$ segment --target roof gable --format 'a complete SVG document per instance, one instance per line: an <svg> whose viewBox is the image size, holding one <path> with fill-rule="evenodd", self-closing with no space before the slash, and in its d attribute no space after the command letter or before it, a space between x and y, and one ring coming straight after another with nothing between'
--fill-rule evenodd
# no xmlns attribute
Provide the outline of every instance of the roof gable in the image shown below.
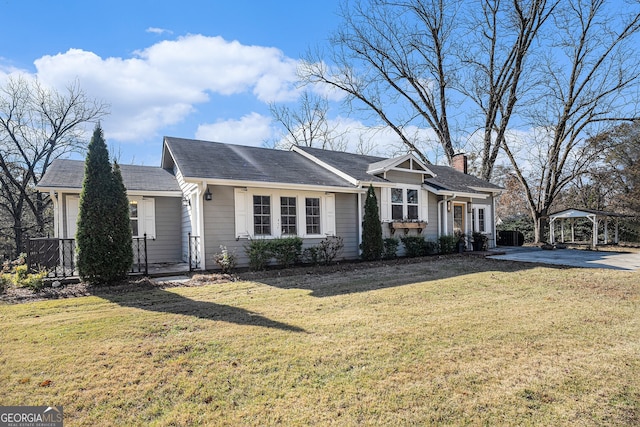
<svg viewBox="0 0 640 427"><path fill-rule="evenodd" d="M436 175L419 159L412 153L408 153L402 156L388 159L369 164L367 169L367 173L375 175L376 174L380 174L392 170L399 170L405 172L421 173L432 177Z"/></svg>

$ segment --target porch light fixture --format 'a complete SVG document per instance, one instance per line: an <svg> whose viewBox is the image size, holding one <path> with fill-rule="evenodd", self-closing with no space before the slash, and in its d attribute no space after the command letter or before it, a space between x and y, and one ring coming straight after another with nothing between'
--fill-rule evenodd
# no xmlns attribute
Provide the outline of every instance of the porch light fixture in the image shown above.
<svg viewBox="0 0 640 427"><path fill-rule="evenodd" d="M451 210L451 201L447 201L447 211L450 212Z"/></svg>
<svg viewBox="0 0 640 427"><path fill-rule="evenodd" d="M470 213L468 214L472 213L472 205L471 203L467 203L467 213Z"/></svg>
<svg viewBox="0 0 640 427"><path fill-rule="evenodd" d="M210 201L212 200L212 196L211 192L210 192L207 187L206 193L205 191L204 197L206 201Z"/></svg>
<svg viewBox="0 0 640 427"><path fill-rule="evenodd" d="M182 205L186 207L189 206L190 206L190 199L185 196L183 196L182 199Z"/></svg>

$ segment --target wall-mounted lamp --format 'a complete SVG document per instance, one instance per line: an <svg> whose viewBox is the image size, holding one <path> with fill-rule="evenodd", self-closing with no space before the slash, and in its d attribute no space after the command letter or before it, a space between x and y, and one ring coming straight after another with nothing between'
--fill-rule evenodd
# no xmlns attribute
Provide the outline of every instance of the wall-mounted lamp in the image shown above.
<svg viewBox="0 0 640 427"><path fill-rule="evenodd" d="M182 201L182 205L186 207L186 206L190 206L190 199L185 196L183 196Z"/></svg>
<svg viewBox="0 0 640 427"><path fill-rule="evenodd" d="M204 195L204 197L206 201L210 201L212 200L212 196L211 192L207 189Z"/></svg>
<svg viewBox="0 0 640 427"><path fill-rule="evenodd" d="M472 213L472 205L471 203L467 203L467 213L470 213L468 214Z"/></svg>
<svg viewBox="0 0 640 427"><path fill-rule="evenodd" d="M447 201L447 211L450 212L451 210L451 201Z"/></svg>

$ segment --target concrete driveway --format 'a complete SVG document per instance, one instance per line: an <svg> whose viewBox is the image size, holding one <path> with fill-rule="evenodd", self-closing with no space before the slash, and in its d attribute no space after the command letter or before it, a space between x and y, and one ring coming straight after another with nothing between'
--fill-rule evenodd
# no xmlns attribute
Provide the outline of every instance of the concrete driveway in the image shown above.
<svg viewBox="0 0 640 427"><path fill-rule="evenodd" d="M640 270L640 253L634 252L586 251L588 250L566 249L544 250L537 247L500 247L494 250L503 254L491 255L487 257L494 259L569 266L583 268L604 268L622 270L635 271Z"/></svg>

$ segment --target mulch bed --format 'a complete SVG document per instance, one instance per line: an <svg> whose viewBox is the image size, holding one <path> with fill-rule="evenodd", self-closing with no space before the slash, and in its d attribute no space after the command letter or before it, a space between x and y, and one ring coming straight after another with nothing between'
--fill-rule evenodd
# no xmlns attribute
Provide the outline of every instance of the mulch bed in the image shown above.
<svg viewBox="0 0 640 427"><path fill-rule="evenodd" d="M303 275L321 275L351 271L355 268L364 269L379 267L386 265L400 265L420 263L455 257L468 256L485 256L487 252L468 252L464 254L442 255L412 258L402 258L372 262L358 261L341 262L326 266L298 266L287 268L271 268L264 271L252 271L240 270L237 274L231 275L214 272L191 275L189 281L156 281L150 278L142 278L132 279L118 283L105 285L91 285L84 283L57 284L52 282L53 286L48 286L39 291L23 288L9 287L4 293L0 294L0 303L16 304L30 302L54 299L60 299L94 295L98 293L102 295L107 294L122 294L130 292L177 287L190 287L241 280L254 281L267 278Z"/></svg>

